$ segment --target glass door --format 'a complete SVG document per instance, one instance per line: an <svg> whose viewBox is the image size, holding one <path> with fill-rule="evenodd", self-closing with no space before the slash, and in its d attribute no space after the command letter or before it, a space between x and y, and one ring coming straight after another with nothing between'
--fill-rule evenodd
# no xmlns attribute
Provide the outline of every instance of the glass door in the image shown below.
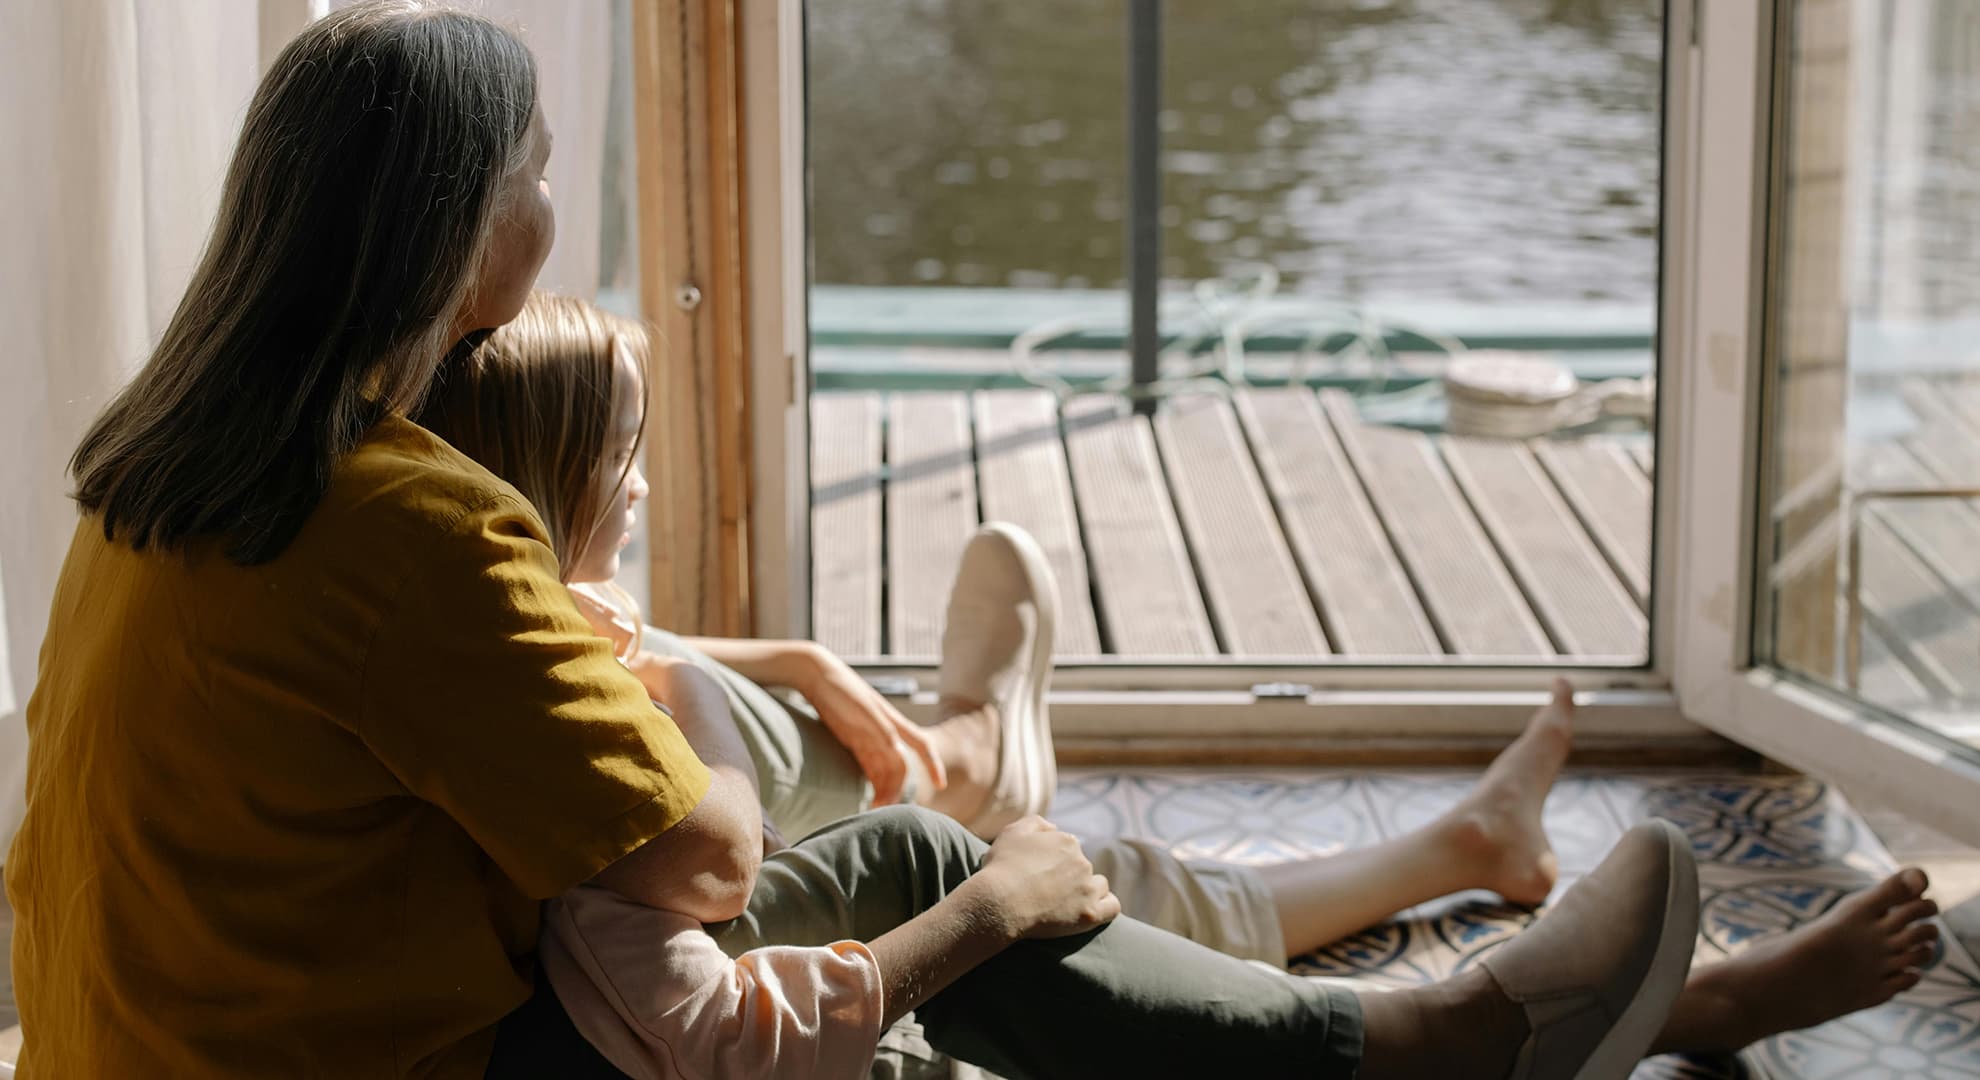
<svg viewBox="0 0 1980 1080"><path fill-rule="evenodd" d="M1695 274L1681 318L1690 344L1674 464L1681 472L1679 540L1684 615L1677 632L1680 703L1689 715L1777 758L1841 782L1969 839L1980 837L1980 455L1980 9L1941 0L1782 0L1776 5L1702 5L1688 261Z"/></svg>
<svg viewBox="0 0 1980 1080"><path fill-rule="evenodd" d="M1776 191L1776 257L1768 331L1768 529L1755 653L1769 664L1942 737L1965 753L1980 743L1980 448L1980 13L1964 2L1811 4L1802 0L1789 9L1789 95Z"/></svg>

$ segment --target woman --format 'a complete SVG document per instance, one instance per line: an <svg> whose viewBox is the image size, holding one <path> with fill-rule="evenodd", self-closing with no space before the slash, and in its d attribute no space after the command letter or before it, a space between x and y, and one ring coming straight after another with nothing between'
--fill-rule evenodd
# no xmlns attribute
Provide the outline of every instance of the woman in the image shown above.
<svg viewBox="0 0 1980 1080"><path fill-rule="evenodd" d="M677 664L694 663L722 683L732 722L754 761L766 821L794 838L885 799L917 759L959 775L1017 741L981 720L1022 718L1043 732L1041 761L980 772L974 791L932 805L981 835L993 835L1009 822L983 816L1001 774L1053 775L1043 697L1051 652L1055 587L1049 567L1028 537L1006 525L987 526L967 544L952 596L942 665L943 719L923 734L830 653L811 642L684 639L641 623L635 602L612 584L647 486L640 466L649 342L645 327L575 298L537 292L519 315L447 370L417 421L516 486L545 517L562 575L595 628L659 698ZM1364 849L1254 868L1177 859L1159 844L1116 840L1088 851L1130 915L1228 954L1277 965L1420 903L1467 889L1489 889L1515 904L1538 905L1554 889L1557 869L1542 821L1543 803L1574 738L1572 693L1560 682L1552 701L1452 810L1417 831ZM1851 897L1817 921L1734 959L1695 972L1655 1045L1661 1051L1730 1052L1763 1037L1880 1003L1916 982L1937 938L1923 876L1914 869ZM639 914L586 888L575 892L552 918L544 947L562 1000L587 1002L578 1027L613 1058L635 1064L666 1011L649 1003L641 1017L626 989L662 990L639 972L653 965L671 922ZM831 996L837 956L818 953L812 978L789 982ZM993 688L971 673L1005 668L1014 674ZM767 687L794 689L808 704L788 704ZM1040 796L1025 811L1046 809Z"/></svg>
<svg viewBox="0 0 1980 1080"><path fill-rule="evenodd" d="M555 997L532 985L540 902L583 884L723 927L724 948L844 946L872 983L865 1023L917 1009L935 1043L1012 1076L1162 1070L1386 1076L1621 1074L1650 1040L1683 979L1696 919L1694 866L1670 827L1642 826L1526 935L1446 984L1365 998L1262 971L1127 919L1066 835L1024 818L987 847L944 818L912 809L863 815L764 861L751 764L725 723L720 687L692 668L667 687L668 719L570 603L538 516L505 484L407 419L453 342L504 324L521 308L554 234L543 176L549 151L528 50L488 19L413 0L371 0L310 25L276 60L250 103L208 248L152 357L84 438L72 464L82 516L57 588L29 718L29 811L6 864L25 1076L580 1076L587 1064Z"/></svg>

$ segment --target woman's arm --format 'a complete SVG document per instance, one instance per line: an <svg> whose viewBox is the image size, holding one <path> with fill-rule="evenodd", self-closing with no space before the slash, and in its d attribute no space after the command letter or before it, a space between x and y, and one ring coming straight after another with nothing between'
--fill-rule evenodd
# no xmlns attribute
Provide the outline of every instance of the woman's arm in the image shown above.
<svg viewBox="0 0 1980 1080"><path fill-rule="evenodd" d="M764 834L755 769L729 714L727 697L711 676L684 662L655 667L641 676L656 699L666 704L687 743L714 775L707 793L686 818L597 874L596 882L638 902L684 914L705 922L725 921L741 914L753 889L763 854Z"/></svg>
<svg viewBox="0 0 1980 1080"><path fill-rule="evenodd" d="M1019 939L1060 937L1091 930L1119 916L1120 906L1105 878L1094 874L1076 839L1034 815L1013 824L996 838L977 873L932 907L869 944L882 977L886 1027Z"/></svg>

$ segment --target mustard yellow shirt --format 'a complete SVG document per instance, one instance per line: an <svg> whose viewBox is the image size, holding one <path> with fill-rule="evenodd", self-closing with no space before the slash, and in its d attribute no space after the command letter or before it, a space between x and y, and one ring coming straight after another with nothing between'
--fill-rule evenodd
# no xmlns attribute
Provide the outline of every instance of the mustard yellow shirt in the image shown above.
<svg viewBox="0 0 1980 1080"><path fill-rule="evenodd" d="M533 509L510 487L412 422L391 418L339 465L325 497L289 548L265 566L237 567L211 542L181 553L140 552L105 538L97 518L80 523L58 585L27 720L30 738L27 817L4 868L15 919L13 969L25 1040L21 1074L31 1077L480 1077L500 1019L529 995L541 900L564 892L686 816L707 790L710 774L572 605Z"/></svg>

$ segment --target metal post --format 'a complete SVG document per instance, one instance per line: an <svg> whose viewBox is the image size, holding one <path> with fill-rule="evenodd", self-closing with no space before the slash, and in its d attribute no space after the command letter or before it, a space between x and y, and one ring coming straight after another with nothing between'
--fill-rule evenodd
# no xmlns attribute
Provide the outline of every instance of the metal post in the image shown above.
<svg viewBox="0 0 1980 1080"><path fill-rule="evenodd" d="M1156 402L1148 392L1158 377L1158 361L1161 342L1159 322L1161 178L1160 161L1161 0L1130 0L1128 124L1129 134L1129 210L1127 220L1127 243L1130 301L1131 391L1136 412L1151 416Z"/></svg>

